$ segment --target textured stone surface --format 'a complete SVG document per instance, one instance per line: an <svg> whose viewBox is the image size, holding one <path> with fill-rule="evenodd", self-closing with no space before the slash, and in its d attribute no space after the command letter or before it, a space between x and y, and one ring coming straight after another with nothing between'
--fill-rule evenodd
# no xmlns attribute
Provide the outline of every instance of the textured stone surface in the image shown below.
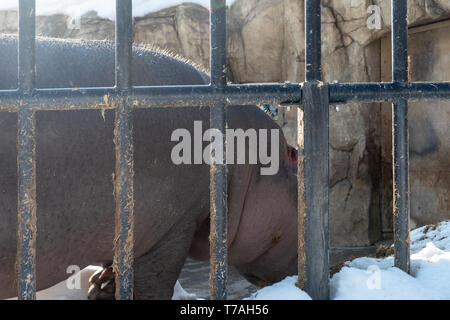
<svg viewBox="0 0 450 320"><path fill-rule="evenodd" d="M386 232L392 231L392 211L390 123L390 106L375 104L351 104L344 106L332 106L330 110L330 214L331 244L335 246L364 246L379 241L381 229ZM228 11L228 79L235 83L254 82L303 82L305 62L304 27L304 0L237 0ZM390 81L389 59L382 55L382 39L390 30L390 0L322 0L323 79L328 82L379 81ZM419 225L440 221L450 216L449 125L449 107L443 103L435 103L423 114L423 104L416 103L410 107L411 177L411 214L413 224ZM208 11L200 6L186 3L135 19L135 41L155 45L181 55L207 69L209 64L209 40ZM54 37L113 40L114 36L114 23L91 12L82 17L80 29L69 28L66 16L38 17L38 34ZM449 42L448 31L442 39L429 43L425 48L434 48L427 59L413 59L412 76L419 74L417 70L433 70L418 80L450 80L442 65L449 65L448 48L442 45ZM450 2L446 0L409 0L408 5L408 23L413 26L440 20L450 15ZM293 108L279 109L278 121L290 143L297 146L297 110ZM14 33L17 27L17 13L0 11L0 33ZM368 29L367 21L371 14L366 11L370 5L379 5L381 16L381 29ZM424 46L413 35L410 39L411 53Z"/></svg>

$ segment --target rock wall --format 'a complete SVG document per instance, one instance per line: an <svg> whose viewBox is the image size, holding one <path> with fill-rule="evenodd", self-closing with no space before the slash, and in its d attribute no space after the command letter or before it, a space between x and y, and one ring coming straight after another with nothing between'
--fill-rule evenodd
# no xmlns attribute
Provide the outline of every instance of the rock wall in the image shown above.
<svg viewBox="0 0 450 320"><path fill-rule="evenodd" d="M330 157L331 161L330 192L330 213L331 245L336 246L367 246L381 239L382 233L391 231L392 202L388 200L392 194L386 169L390 169L389 132L389 117L384 116L388 107L377 104L350 104L343 106L332 106L330 110ZM255 82L303 82L305 62L304 25L304 0L238 0L228 9L228 72L229 80L236 83ZM382 60L382 38L390 31L390 0L322 0L323 79L328 82L381 81L384 64ZM150 43L179 54L207 69L209 64L209 40L208 11L201 6L187 3L135 19L135 42ZM81 17L81 28L73 29L67 25L68 17L61 15L37 18L37 35L54 37L113 40L114 36L114 22L99 18L93 11ZM436 194L421 170L413 171L422 173L414 176L411 201L412 217L426 217L415 222L422 224L436 220L435 215L428 210L430 202L439 206L439 219L450 216L449 190ZM408 0L408 23L412 26L446 18L450 13L450 2L446 0ZM279 112L278 121L291 144L297 145L297 109L284 109ZM0 33L14 33L17 28L17 13L0 11ZM370 5L378 5L381 15L381 29L369 29L366 24L370 14L366 11ZM421 137L420 126L413 115L410 122L412 145ZM448 161L436 162L434 166L436 172L449 172ZM450 145L440 142L438 146L439 154L448 154ZM415 168L417 161L426 162L426 158L414 155L411 159L411 167ZM417 191L426 185L428 193L420 192L416 198ZM441 123L439 134L443 134L446 125ZM441 112L448 116L449 109ZM450 185L448 180L443 185Z"/></svg>

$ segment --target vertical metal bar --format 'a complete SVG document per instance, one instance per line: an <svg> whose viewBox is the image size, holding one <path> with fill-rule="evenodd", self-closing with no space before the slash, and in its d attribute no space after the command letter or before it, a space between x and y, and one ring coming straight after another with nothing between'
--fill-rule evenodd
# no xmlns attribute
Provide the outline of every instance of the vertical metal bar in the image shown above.
<svg viewBox="0 0 450 320"><path fill-rule="evenodd" d="M114 268L116 276L116 300L133 300L133 293L134 271L133 267L134 253L134 225L133 158L132 125L132 115L131 108L127 100L127 95L131 88L131 72L133 35L132 18L132 0L116 0L116 89L124 95L117 107L114 133L116 149L115 202L115 245Z"/></svg>
<svg viewBox="0 0 450 320"><path fill-rule="evenodd" d="M23 93L30 94L35 87L35 0L19 0L19 20L18 57L19 67L18 74L19 88Z"/></svg>
<svg viewBox="0 0 450 320"><path fill-rule="evenodd" d="M227 285L227 173L225 148L226 108L227 106L225 101L216 102L211 108L210 115L210 127L217 129L223 133L223 159L217 159L219 162L211 162L210 169L210 260L210 291L211 299L218 300L225 300L227 296L226 283ZM211 63L211 84L216 90L220 90L226 87L226 4L225 0L211 0L210 23Z"/></svg>
<svg viewBox="0 0 450 320"><path fill-rule="evenodd" d="M34 112L26 105L22 105L18 113L18 154L17 158L18 166L18 239L17 261L18 285L18 298L22 300L32 300L36 298L36 272L35 268L36 254L36 237L37 231L36 220L36 192L35 123ZM35 85L35 0L19 0L19 30L18 53L18 70L19 90L26 95L31 95Z"/></svg>
<svg viewBox="0 0 450 320"><path fill-rule="evenodd" d="M329 299L329 227L328 223L329 213L329 126L329 114L328 85L317 82L307 82L303 84L304 104L304 145L303 156L304 180L300 181L300 191L304 191L304 210L300 210L299 215L305 214L304 228L305 234L305 288L308 294L314 299L324 300Z"/></svg>
<svg viewBox="0 0 450 320"><path fill-rule="evenodd" d="M298 229L298 241L297 245L298 251L297 261L298 269L298 279L296 286L303 290L306 290L306 259L305 226L306 215L305 196L305 147L304 143L305 139L304 135L305 131L304 124L304 111L298 108L297 113L297 127L298 149L298 165L297 169L298 199L297 203L298 217L297 227ZM303 101L305 101L305 97L303 97ZM302 89L303 91L303 84Z"/></svg>
<svg viewBox="0 0 450 320"><path fill-rule="evenodd" d="M395 248L394 261L395 266L406 272L410 271L409 219L410 210L409 199L409 152L408 129L408 101L405 99L397 99L393 105L392 127L393 143L393 204L394 226L394 244ZM408 34L407 23L407 0L392 0L392 46L393 50L392 57L392 74L393 82L408 82L408 64L407 41Z"/></svg>
<svg viewBox="0 0 450 320"><path fill-rule="evenodd" d="M132 56L133 34L132 2L129 0L120 1L116 0L116 67L116 88L121 91L126 91L130 89L132 84Z"/></svg>
<svg viewBox="0 0 450 320"><path fill-rule="evenodd" d="M321 11L320 0L306 0L305 4L306 44L306 82L303 86L304 107L303 114L303 126L304 130L303 137L304 151L300 154L304 157L299 164L299 169L304 169L303 173L299 172L299 201L304 200L304 208L299 203L299 237L302 236L303 227L301 223L304 218L305 246L305 268L304 273L305 289L313 299L329 299L329 228L328 224L329 212L329 100L328 85L318 81L322 78L321 67ZM301 283L302 257L301 247L299 244L299 283ZM298 239L300 245L302 239Z"/></svg>
<svg viewBox="0 0 450 320"><path fill-rule="evenodd" d="M321 11L320 0L305 0L305 41L306 45L305 70L306 81L322 80L321 48Z"/></svg>

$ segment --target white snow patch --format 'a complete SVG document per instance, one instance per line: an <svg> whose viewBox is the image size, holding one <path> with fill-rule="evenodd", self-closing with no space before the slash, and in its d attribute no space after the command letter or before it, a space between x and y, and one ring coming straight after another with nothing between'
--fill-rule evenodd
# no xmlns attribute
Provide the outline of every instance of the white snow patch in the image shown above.
<svg viewBox="0 0 450 320"><path fill-rule="evenodd" d="M195 294L191 294L187 292L187 291L183 289L179 281L177 281L174 288L174 292L172 298L172 300L199 300L198 298Z"/></svg>
<svg viewBox="0 0 450 320"><path fill-rule="evenodd" d="M417 253L422 249L426 247L427 243L432 242L438 248L442 250L446 251L450 250L450 221L446 221L439 223L436 227L430 226L424 226L416 229L410 232L411 246L411 253Z"/></svg>
<svg viewBox="0 0 450 320"><path fill-rule="evenodd" d="M337 300L353 299L358 300L395 300L400 299L411 300L434 299L450 299L450 221L445 221L434 227L422 227L410 232L411 246L411 275L407 274L394 266L394 260L392 256L382 259L365 257L359 258L345 264L341 271L334 275L330 281L330 298ZM272 299L288 299L288 297L309 298L307 294L295 286L296 276L287 278L281 282L262 289L255 293L249 298Z"/></svg>
<svg viewBox="0 0 450 320"><path fill-rule="evenodd" d="M36 0L36 14L39 15L65 14L72 17L78 17L90 11L96 11L99 16L103 18L107 18L113 20L115 19L115 0ZM133 0L133 16L137 17L144 16L149 13L184 3L193 3L198 4L208 9L210 5L210 0L191 0L187 1L179 0ZM17 10L18 6L18 0L0 0L0 10ZM229 7L235 0L227 0L226 2Z"/></svg>
<svg viewBox="0 0 450 320"><path fill-rule="evenodd" d="M339 273L335 274L331 280L331 299L375 299L379 300L386 299L406 299L410 300L421 299L450 299L450 255L450 221L439 223L436 228L422 227L410 232L411 246L411 276L394 266L394 260L392 256L383 259L367 258L359 258L345 264Z"/></svg>
<svg viewBox="0 0 450 320"><path fill-rule="evenodd" d="M259 290L254 293L249 297L243 300L311 300L308 294L307 294L296 286L297 276L290 276L279 282L271 286L265 287Z"/></svg>

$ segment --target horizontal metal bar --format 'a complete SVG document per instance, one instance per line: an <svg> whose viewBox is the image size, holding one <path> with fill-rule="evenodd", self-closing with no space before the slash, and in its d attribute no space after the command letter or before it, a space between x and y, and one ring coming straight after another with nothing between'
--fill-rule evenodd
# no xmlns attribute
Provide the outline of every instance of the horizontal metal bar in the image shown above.
<svg viewBox="0 0 450 320"><path fill-rule="evenodd" d="M450 82L427 82L401 83L391 82L389 83L337 83L329 84L330 98L330 104L338 104L352 102L392 102L399 99L406 99L411 101L426 100L450 100Z"/></svg>
<svg viewBox="0 0 450 320"><path fill-rule="evenodd" d="M129 94L129 100L134 108L205 106L209 106L216 102L225 100L229 105L278 104L302 104L301 84L295 83L270 83L268 84L239 84L227 85L223 90L217 90L208 85L176 86L133 87ZM65 110L88 109L115 109L123 95L118 94L115 88L63 88L61 89L36 89L31 96L24 95L17 90L0 90L0 112L17 112L20 105L25 102L37 110ZM450 82L416 82L414 83L333 83L329 85L330 104L341 104L351 102L392 102L398 99L406 99L411 101L426 100L450 100Z"/></svg>
<svg viewBox="0 0 450 320"><path fill-rule="evenodd" d="M301 85L290 84L265 84L229 85L221 90L217 90L211 86L206 85L192 86L171 86L135 87L130 90L128 97L132 107L138 108L165 107L208 106L224 100L231 105L245 105L269 103L275 104L288 103L298 103L301 99ZM88 109L115 109L117 105L124 95L117 92L115 88L66 88L62 89L36 89L30 99L16 90L0 90L0 111L16 112L21 104L25 101L34 109L43 110L65 110Z"/></svg>

